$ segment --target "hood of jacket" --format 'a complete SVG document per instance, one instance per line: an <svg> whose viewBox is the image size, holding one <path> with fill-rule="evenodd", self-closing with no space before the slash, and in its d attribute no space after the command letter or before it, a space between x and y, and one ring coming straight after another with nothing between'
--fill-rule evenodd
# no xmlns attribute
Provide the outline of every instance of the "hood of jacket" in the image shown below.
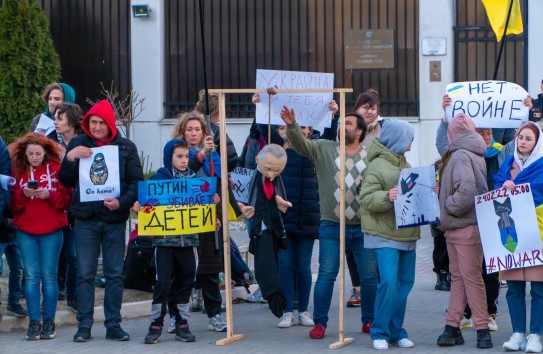
<svg viewBox="0 0 543 354"><path fill-rule="evenodd" d="M453 152L461 149L465 149L478 155L484 157L487 149L486 145L480 134L479 134L474 131L464 131L455 135L449 147L450 151Z"/></svg>
<svg viewBox="0 0 543 354"><path fill-rule="evenodd" d="M374 139L370 148L368 152L368 161L370 162L378 158L382 158L388 161L392 164L396 166L400 165L400 163L405 161L405 155L398 155L394 153L381 143L380 139Z"/></svg>
<svg viewBox="0 0 543 354"><path fill-rule="evenodd" d="M63 102L75 104L76 95L75 90L69 85L65 83L60 83L58 84L62 87L63 93ZM50 118L52 118L52 113L50 112L48 103L46 101L46 106L45 115L49 117Z"/></svg>
<svg viewBox="0 0 543 354"><path fill-rule="evenodd" d="M395 154L403 156L411 144L414 138L415 130L409 123L396 119L389 119L382 127L379 139L384 146Z"/></svg>
<svg viewBox="0 0 543 354"><path fill-rule="evenodd" d="M115 115L114 111L110 103L106 100L102 100L95 104L85 115L82 120L82 126L85 134L95 141L98 146L102 146L106 143L113 141L117 135L117 131ZM90 131L89 126L89 118L94 115L95 115L103 119L107 125L110 131L110 137L103 141L99 141L94 138Z"/></svg>

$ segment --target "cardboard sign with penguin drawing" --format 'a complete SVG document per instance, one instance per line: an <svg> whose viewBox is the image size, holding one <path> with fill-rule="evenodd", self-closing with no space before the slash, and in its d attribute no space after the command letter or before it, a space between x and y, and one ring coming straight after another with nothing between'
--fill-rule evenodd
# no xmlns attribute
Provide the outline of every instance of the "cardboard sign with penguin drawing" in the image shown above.
<svg viewBox="0 0 543 354"><path fill-rule="evenodd" d="M101 201L107 198L115 198L120 196L119 152L118 146L113 145L91 148L93 154L90 158L81 158L79 162L80 194L80 198L81 202Z"/></svg>

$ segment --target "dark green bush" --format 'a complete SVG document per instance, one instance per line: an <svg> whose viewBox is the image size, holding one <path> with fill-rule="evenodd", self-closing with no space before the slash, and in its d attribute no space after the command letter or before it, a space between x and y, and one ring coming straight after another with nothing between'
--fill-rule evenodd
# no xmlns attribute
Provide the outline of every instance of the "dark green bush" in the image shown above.
<svg viewBox="0 0 543 354"><path fill-rule="evenodd" d="M41 96L46 86L51 83L59 80L61 71L59 58L50 34L48 19L41 8L35 0L4 0L0 12L0 133L6 142L11 142L14 138L24 135L28 130L30 121L38 114L44 112L45 108Z"/></svg>

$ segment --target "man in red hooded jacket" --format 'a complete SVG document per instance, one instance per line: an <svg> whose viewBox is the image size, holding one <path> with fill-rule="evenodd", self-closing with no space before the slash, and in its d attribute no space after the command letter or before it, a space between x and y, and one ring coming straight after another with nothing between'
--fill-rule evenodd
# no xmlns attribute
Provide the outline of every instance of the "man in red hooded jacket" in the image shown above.
<svg viewBox="0 0 543 354"><path fill-rule="evenodd" d="M59 173L59 179L64 186L75 188L70 211L75 218L75 230L78 268L77 291L78 307L77 318L80 327L74 337L74 342L86 342L91 339L91 328L93 323L94 301L94 281L96 274L100 249L102 247L104 275L106 280L104 304L106 338L119 341L129 341L129 335L120 327L123 286L122 281L125 244L125 226L132 206L137 199L137 183L143 179L143 171L135 144L118 134L113 108L108 101L104 100L94 105L83 118L82 123L84 134L71 139ZM80 202L79 160L93 155L91 148L100 147L105 145L117 145L119 152L119 172L121 192L118 198L106 198L102 201Z"/></svg>

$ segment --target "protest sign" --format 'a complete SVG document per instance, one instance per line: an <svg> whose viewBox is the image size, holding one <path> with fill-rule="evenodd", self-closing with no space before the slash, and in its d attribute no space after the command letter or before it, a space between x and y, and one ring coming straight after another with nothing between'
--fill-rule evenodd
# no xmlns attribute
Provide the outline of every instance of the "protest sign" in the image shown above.
<svg viewBox="0 0 543 354"><path fill-rule="evenodd" d="M41 114L38 122L34 131L36 133L46 136L53 132L55 129L54 122L55 121L44 114Z"/></svg>
<svg viewBox="0 0 543 354"><path fill-rule="evenodd" d="M213 198L216 192L216 178L184 178L180 179L139 181L138 186L138 201L142 207L138 215L138 234L148 236L165 235L163 236L189 234L215 231L216 215L216 207L213 202Z"/></svg>
<svg viewBox="0 0 543 354"><path fill-rule="evenodd" d="M474 121L477 128L517 128L528 120L529 111L528 107L523 104L524 99L529 95L522 87L514 83L499 81L474 81L470 82L458 82L447 85L446 92L452 99L452 104L446 108L446 116L449 123L454 116L460 113L468 114Z"/></svg>
<svg viewBox="0 0 543 354"><path fill-rule="evenodd" d="M300 126L323 127L330 127L332 116L329 110L329 104L333 98L333 93L280 93L271 96L271 114L270 123L276 125L285 125L280 116L282 107L286 106L294 110L297 122ZM327 73L265 70L257 69L256 89L263 89L274 87L278 89L333 89L334 85L334 74ZM270 96L264 93L260 93L260 103L256 105L256 123L268 124L268 103Z"/></svg>
<svg viewBox="0 0 543 354"><path fill-rule="evenodd" d="M401 171L398 183L398 197L394 204L397 228L410 227L420 225L439 223L440 210L437 195L433 190L435 183L435 166L418 167L405 169Z"/></svg>
<svg viewBox="0 0 543 354"><path fill-rule="evenodd" d="M235 199L240 202L246 204L248 203L248 193L251 180L255 170L245 168L237 167L230 174L230 178L232 182L232 189Z"/></svg>
<svg viewBox="0 0 543 354"><path fill-rule="evenodd" d="M543 244L541 235L538 225L533 197L529 184L516 185L514 190L501 188L475 197L476 212L486 265L488 274L511 269L543 265Z"/></svg>
<svg viewBox="0 0 543 354"><path fill-rule="evenodd" d="M118 146L114 145L108 145L95 148L91 148L92 156L88 158L80 158L79 164L80 202L102 201L106 198L115 198L120 196L119 152Z"/></svg>

